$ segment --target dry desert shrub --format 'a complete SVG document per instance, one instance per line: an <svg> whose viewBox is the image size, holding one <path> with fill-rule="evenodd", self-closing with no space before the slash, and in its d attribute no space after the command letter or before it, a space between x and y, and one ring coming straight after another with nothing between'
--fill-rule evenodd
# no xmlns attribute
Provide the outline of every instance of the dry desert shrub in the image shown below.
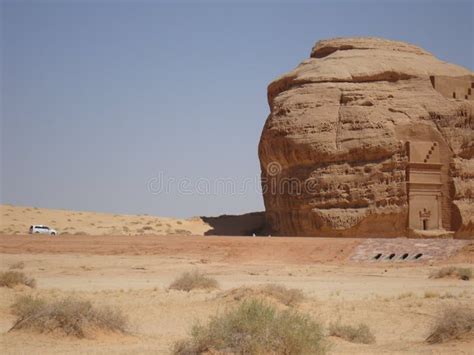
<svg viewBox="0 0 474 355"><path fill-rule="evenodd" d="M218 288L218 282L213 278L209 277L202 273L197 270L196 271L182 273L179 277L175 279L169 287L171 289L186 291L188 292L195 289L207 289Z"/></svg>
<svg viewBox="0 0 474 355"><path fill-rule="evenodd" d="M459 297L449 292L445 292L443 295L440 295L441 300L442 299L451 299Z"/></svg>
<svg viewBox="0 0 474 355"><path fill-rule="evenodd" d="M20 270L24 268L25 266L24 262L23 261L19 261L19 262L14 263L10 265L9 269L12 270L16 270L14 269Z"/></svg>
<svg viewBox="0 0 474 355"><path fill-rule="evenodd" d="M457 306L450 306L444 309L440 317L435 322L429 335L425 341L431 344L441 343L458 338L469 333L474 333L474 310L468 308L464 306L459 305Z"/></svg>
<svg viewBox="0 0 474 355"><path fill-rule="evenodd" d="M12 311L18 318L10 330L30 329L42 333L60 332L65 335L84 338L88 331L99 330L104 330L125 333L127 328L127 320L120 312L109 307L94 307L90 302L72 298L67 298L62 300L48 301L30 296L21 296L12 306Z"/></svg>
<svg viewBox="0 0 474 355"><path fill-rule="evenodd" d="M361 322L357 327L349 325L343 325L338 322L330 324L329 329L329 335L341 338L353 343L371 344L375 342L375 336L367 325Z"/></svg>
<svg viewBox="0 0 474 355"><path fill-rule="evenodd" d="M252 299L241 303L239 307L218 316L212 317L207 325L196 324L191 331L190 338L175 343L173 353L177 355L185 355L209 353L256 354L325 354L329 348L323 333L323 329L321 325L307 316L292 310L279 311L274 307L256 299Z"/></svg>
<svg viewBox="0 0 474 355"><path fill-rule="evenodd" d="M263 287L264 293L269 296L274 298L285 305L289 306L293 306L301 302L304 298L303 292L299 289L289 289L284 286L275 284L268 284Z"/></svg>
<svg viewBox="0 0 474 355"><path fill-rule="evenodd" d="M181 229L176 229L172 231L171 234L176 235L192 235L192 232L187 230Z"/></svg>
<svg viewBox="0 0 474 355"><path fill-rule="evenodd" d="M424 298L439 298L440 296L441 295L437 292L433 291L425 291L424 296Z"/></svg>
<svg viewBox="0 0 474 355"><path fill-rule="evenodd" d="M472 271L470 268L450 267L444 267L440 269L435 271L434 271L430 274L430 278L436 278L434 279L445 278L456 278L467 281L471 279L472 277Z"/></svg>
<svg viewBox="0 0 474 355"><path fill-rule="evenodd" d="M240 301L251 298L261 298L261 297L274 299L276 301L287 306L294 306L301 302L304 298L304 295L302 291L298 289L289 289L284 286L275 284L268 284L255 287L245 287L245 286L233 289L224 293L223 297L232 299L238 301Z"/></svg>
<svg viewBox="0 0 474 355"><path fill-rule="evenodd" d="M399 300L413 297L415 296L413 292L409 291L411 292L406 292L401 294L397 297Z"/></svg>
<svg viewBox="0 0 474 355"><path fill-rule="evenodd" d="M23 272L13 271L0 272L0 287L5 287L12 288L18 285L25 285L32 288L36 287L36 279L27 277Z"/></svg>

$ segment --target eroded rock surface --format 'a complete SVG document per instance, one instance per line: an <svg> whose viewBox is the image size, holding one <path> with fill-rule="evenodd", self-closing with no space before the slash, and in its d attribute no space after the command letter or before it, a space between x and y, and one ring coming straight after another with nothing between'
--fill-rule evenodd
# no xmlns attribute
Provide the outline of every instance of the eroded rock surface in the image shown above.
<svg viewBox="0 0 474 355"><path fill-rule="evenodd" d="M440 153L442 182L441 191L442 230L453 231L457 237L474 237L474 104L472 92L474 88L474 73L462 67L441 61L425 50L409 44L375 38L339 38L316 43L310 57L293 70L272 82L268 88L268 99L271 112L265 124L259 146L259 155L262 171L262 181L267 220L274 234L320 236L365 236L392 237L410 235L407 224L409 201L406 170L408 161L407 142L414 141L438 142Z"/></svg>

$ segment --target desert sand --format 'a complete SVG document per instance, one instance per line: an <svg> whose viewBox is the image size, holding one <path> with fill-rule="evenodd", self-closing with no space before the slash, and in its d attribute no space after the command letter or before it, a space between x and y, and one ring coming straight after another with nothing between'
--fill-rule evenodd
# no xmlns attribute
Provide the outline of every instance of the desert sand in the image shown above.
<svg viewBox="0 0 474 355"><path fill-rule="evenodd" d="M261 230L263 223L263 213L258 212L239 215L225 215L214 217L197 216L187 219L171 218L146 215L133 215L52 209L24 206L0 205L0 233L20 235L27 234L30 226L34 224L45 225L56 230L62 235L172 235L252 235L253 231Z"/></svg>
<svg viewBox="0 0 474 355"><path fill-rule="evenodd" d="M0 234L0 270L6 270L15 263L23 262L25 266L21 271L37 280L37 288L18 287L13 289L0 288L0 345L4 354L114 353L118 354L141 353L169 354L174 342L186 336L194 322L204 321L239 303L227 294L234 288L272 283L303 290L306 299L294 307L326 324L339 320L349 324L367 323L376 335L376 343L369 345L355 344L330 336L332 354L470 354L474 346L474 339L468 338L431 346L424 342L434 321L444 306L458 304L473 308L474 289L472 282L453 279L430 279L429 272L445 265L472 266L474 259L474 248L469 244L457 254L446 260L425 260L405 262L392 262L388 261L357 263L349 258L363 239L353 239L261 237L169 236L133 236L113 235L101 236L67 235L58 237ZM15 319L9 308L17 296L27 294L37 295L51 300L73 295L97 304L106 304L122 310L129 318L131 330L129 335L97 334L94 338L81 339L52 335L42 335L27 331L7 332ZM184 292L168 289L169 284L182 272L196 269L214 277L221 285L216 290Z"/></svg>
<svg viewBox="0 0 474 355"><path fill-rule="evenodd" d="M64 210L40 208L25 206L0 205L0 231L12 234L24 234L28 233L29 226L35 224L43 224L55 229L61 234L66 234L79 235L83 234L92 235L105 235L109 234L122 235L153 234L161 235L180 234L186 234L201 235L210 229L210 226L203 222L199 217L192 219L182 219L148 216L150 215L125 215L119 214Z"/></svg>

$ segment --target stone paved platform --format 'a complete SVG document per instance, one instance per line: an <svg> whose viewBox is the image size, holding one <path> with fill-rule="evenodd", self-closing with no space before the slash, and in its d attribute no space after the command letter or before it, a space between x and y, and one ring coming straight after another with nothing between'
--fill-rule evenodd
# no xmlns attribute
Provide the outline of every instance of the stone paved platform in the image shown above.
<svg viewBox="0 0 474 355"><path fill-rule="evenodd" d="M368 239L359 245L350 259L354 261L393 262L400 262L435 259L442 259L453 255L466 245L472 243L472 241L464 240L442 239L411 239L403 238L389 239Z"/></svg>

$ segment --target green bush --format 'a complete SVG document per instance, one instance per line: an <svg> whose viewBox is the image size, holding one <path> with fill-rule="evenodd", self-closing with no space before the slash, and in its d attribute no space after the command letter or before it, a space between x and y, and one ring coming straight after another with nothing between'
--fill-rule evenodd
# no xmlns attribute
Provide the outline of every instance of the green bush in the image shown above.
<svg viewBox="0 0 474 355"><path fill-rule="evenodd" d="M210 289L218 287L218 282L214 279L207 276L197 270L190 272L185 272L176 279L173 282L169 287L171 289L187 291L188 292L194 289Z"/></svg>
<svg viewBox="0 0 474 355"><path fill-rule="evenodd" d="M357 327L349 325L343 325L339 323L332 323L329 328L329 335L339 337L348 341L355 343L370 344L375 343L375 337L369 327L365 323L360 323Z"/></svg>
<svg viewBox="0 0 474 355"><path fill-rule="evenodd" d="M321 325L308 317L293 310L279 311L272 306L255 299L245 301L237 308L222 315L211 318L207 325L196 324L192 329L190 338L176 343L172 352L177 355L186 355L218 352L246 354L325 354L328 349L328 345L323 335L323 330Z"/></svg>
<svg viewBox="0 0 474 355"><path fill-rule="evenodd" d="M10 330L30 329L42 333L49 333L55 331L59 331L66 335L74 336L80 338L84 338L87 330L92 330L99 329L125 333L127 326L127 320L120 312L109 307L94 307L90 302L72 298L68 298L57 301L47 301L29 296L21 296L12 306L12 313L18 317L15 323Z"/></svg>
<svg viewBox="0 0 474 355"><path fill-rule="evenodd" d="M25 285L32 288L36 287L36 282L34 278L28 278L23 272L13 271L7 271L5 272L1 272L0 275L0 287L5 287L12 288L17 285Z"/></svg>

